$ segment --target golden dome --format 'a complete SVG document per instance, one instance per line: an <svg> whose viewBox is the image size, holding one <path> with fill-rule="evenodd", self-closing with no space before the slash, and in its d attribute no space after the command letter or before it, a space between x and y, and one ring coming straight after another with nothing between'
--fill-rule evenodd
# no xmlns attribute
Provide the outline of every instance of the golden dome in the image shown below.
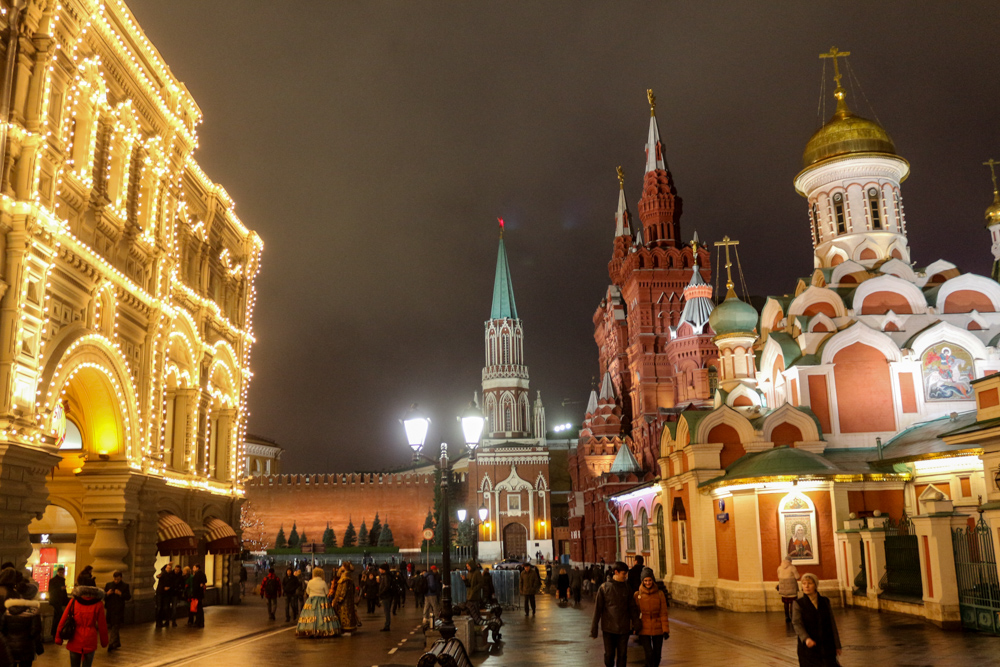
<svg viewBox="0 0 1000 667"><path fill-rule="evenodd" d="M886 131L876 122L854 115L847 106L844 90L838 87L835 93L837 100L837 108L832 118L810 138L803 155L803 166L807 168L828 158L861 153L876 153L896 155L894 144Z"/></svg>
<svg viewBox="0 0 1000 667"><path fill-rule="evenodd" d="M987 208L985 213L986 227L1000 224L1000 193L998 190L994 190L994 198L992 204Z"/></svg>

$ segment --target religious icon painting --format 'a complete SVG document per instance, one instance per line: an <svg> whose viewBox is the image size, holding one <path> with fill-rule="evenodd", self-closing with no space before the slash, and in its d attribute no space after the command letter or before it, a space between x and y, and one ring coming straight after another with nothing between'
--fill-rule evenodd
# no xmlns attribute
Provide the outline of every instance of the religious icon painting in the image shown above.
<svg viewBox="0 0 1000 667"><path fill-rule="evenodd" d="M974 378L974 359L964 348L949 342L941 342L928 348L921 356L921 370L926 400L935 401L970 400L975 397L970 383Z"/></svg>
<svg viewBox="0 0 1000 667"><path fill-rule="evenodd" d="M785 496L779 504L779 524L782 556L790 556L794 564L819 564L819 558L815 507L808 497L796 492Z"/></svg>

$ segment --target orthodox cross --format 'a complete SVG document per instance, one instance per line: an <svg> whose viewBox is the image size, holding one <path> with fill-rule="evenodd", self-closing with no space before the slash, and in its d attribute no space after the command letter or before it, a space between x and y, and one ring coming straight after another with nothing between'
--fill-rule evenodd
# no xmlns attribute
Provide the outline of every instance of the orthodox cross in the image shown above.
<svg viewBox="0 0 1000 667"><path fill-rule="evenodd" d="M835 72L834 79L838 88L841 87L841 83L840 83L842 76L839 72L838 61L837 59L841 57L846 57L850 55L850 52L842 52L835 46L830 49L829 53L820 54L819 58L823 59L828 58L832 58Z"/></svg>
<svg viewBox="0 0 1000 667"><path fill-rule="evenodd" d="M732 290L734 286L734 284L732 280L731 271L732 264L730 260L730 247L739 245L739 240L731 240L728 236L724 236L723 240L715 243L715 247L725 247L726 262L725 267L727 271L727 291Z"/></svg>
<svg viewBox="0 0 1000 667"><path fill-rule="evenodd" d="M624 189L624 173L622 167L619 165L617 168L617 173L618 181L620 185L620 189Z"/></svg>
<svg viewBox="0 0 1000 667"><path fill-rule="evenodd" d="M991 158L987 162L981 163L985 166L989 166L990 168L994 191L995 193L998 190L997 181L995 170L995 166L1000 163L995 160Z"/></svg>
<svg viewBox="0 0 1000 667"><path fill-rule="evenodd" d="M656 97L655 96L652 89L647 89L647 98L649 102L651 111L651 116L655 116Z"/></svg>

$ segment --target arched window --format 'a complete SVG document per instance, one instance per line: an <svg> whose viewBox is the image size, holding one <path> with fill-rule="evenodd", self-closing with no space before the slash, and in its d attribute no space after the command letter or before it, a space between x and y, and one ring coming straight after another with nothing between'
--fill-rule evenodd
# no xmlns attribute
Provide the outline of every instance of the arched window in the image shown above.
<svg viewBox="0 0 1000 667"><path fill-rule="evenodd" d="M640 516L641 544L641 551L650 551L650 534L648 520L648 516L646 510L642 509Z"/></svg>
<svg viewBox="0 0 1000 667"><path fill-rule="evenodd" d="M838 193L833 196L837 230L838 235L846 232L846 222L844 206L844 198L842 193Z"/></svg>
<svg viewBox="0 0 1000 667"><path fill-rule="evenodd" d="M510 337L508 333L504 332L502 335L502 364L510 364Z"/></svg>
<svg viewBox="0 0 1000 667"><path fill-rule="evenodd" d="M664 524L663 508L660 505L655 512L655 522L658 536L657 553L660 577L665 577L667 572L667 563L666 536Z"/></svg>
<svg viewBox="0 0 1000 667"><path fill-rule="evenodd" d="M709 389L713 396L718 387L718 372L717 367L713 365L708 367L708 377Z"/></svg>
<svg viewBox="0 0 1000 667"><path fill-rule="evenodd" d="M512 414L509 403L504 406L504 426L503 430L508 432L513 431L512 424Z"/></svg>
<svg viewBox="0 0 1000 667"><path fill-rule="evenodd" d="M883 229L880 208L879 193L878 189L873 187L868 190L868 200L873 230L879 230Z"/></svg>
<svg viewBox="0 0 1000 667"><path fill-rule="evenodd" d="M625 523L626 541L626 549L630 552L635 552L636 547L636 543L633 517L629 511L626 515Z"/></svg>
<svg viewBox="0 0 1000 667"><path fill-rule="evenodd" d="M894 212L897 226L899 231L901 231L903 226L901 214L900 200L898 192L894 192L893 195Z"/></svg>
<svg viewBox="0 0 1000 667"><path fill-rule="evenodd" d="M67 419L65 425L65 437L60 447L61 450L79 450L83 449L83 444L82 435L78 426L72 421Z"/></svg>
<svg viewBox="0 0 1000 667"><path fill-rule="evenodd" d="M814 230L816 242L818 245L821 241L821 231L820 227L818 209L818 205L814 202L811 208L811 214Z"/></svg>

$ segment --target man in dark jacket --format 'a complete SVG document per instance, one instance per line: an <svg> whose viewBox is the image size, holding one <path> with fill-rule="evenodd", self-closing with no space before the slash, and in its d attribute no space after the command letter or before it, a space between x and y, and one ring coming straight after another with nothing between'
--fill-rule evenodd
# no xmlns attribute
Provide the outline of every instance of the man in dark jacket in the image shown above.
<svg viewBox="0 0 1000 667"><path fill-rule="evenodd" d="M276 575L273 567L271 567L261 584L260 589L261 597L266 600L269 620L275 620L277 605L277 599L282 596L282 585L281 581Z"/></svg>
<svg viewBox="0 0 1000 667"><path fill-rule="evenodd" d="M300 581L294 574L292 568L287 568L286 575L282 581L282 591L285 598L285 606L286 622L293 620L297 622L299 615L301 599L301 592L302 586Z"/></svg>
<svg viewBox="0 0 1000 667"><path fill-rule="evenodd" d="M480 609L483 605L483 590L484 584L482 571L478 562L471 558L466 565L467 571L463 578L467 591L467 602L474 602Z"/></svg>
<svg viewBox="0 0 1000 667"><path fill-rule="evenodd" d="M419 572L410 579L410 587L414 595L415 603L416 608L422 610L424 606L424 600L427 589L427 580L423 572Z"/></svg>
<svg viewBox="0 0 1000 667"><path fill-rule="evenodd" d="M123 581L122 572L115 570L113 574L113 580L105 585L105 608L109 633L108 653L121 647L120 636L120 630L125 621L125 603L131 598L129 585Z"/></svg>
<svg viewBox="0 0 1000 667"><path fill-rule="evenodd" d="M49 580L48 590L49 602L53 607L53 617L51 630L51 634L54 639L56 628L64 610L68 604L69 600L66 583L64 567L59 567L56 571L56 575Z"/></svg>
<svg viewBox="0 0 1000 667"><path fill-rule="evenodd" d="M156 628L167 627L171 622L170 616L173 606L173 600L176 594L175 588L177 584L176 578L174 574L172 563L167 563L156 576L157 581L156 588L156 600L157 604L156 615Z"/></svg>
<svg viewBox="0 0 1000 667"><path fill-rule="evenodd" d="M591 638L597 638L599 624L603 633L604 645L604 662L606 667L626 667L628 641L639 620L638 610L634 596L627 583L629 568L624 562L618 561L614 567L614 574L612 580L602 584L598 591L592 623Z"/></svg>
<svg viewBox="0 0 1000 667"><path fill-rule="evenodd" d="M385 619L385 624L381 631L389 631L392 613L393 602L396 598L396 593L394 589L394 582L387 564L384 563L379 566L378 587L378 597L383 608Z"/></svg>
<svg viewBox="0 0 1000 667"><path fill-rule="evenodd" d="M7 648L0 648L5 653L8 649L14 666L31 665L36 655L42 653L42 626L39 602L33 599L37 593L37 587L31 582L23 581L14 588L6 599L2 617L0 617L0 633Z"/></svg>
<svg viewBox="0 0 1000 667"><path fill-rule="evenodd" d="M441 613L440 599L442 586L440 574L436 565L432 565L429 571L423 576L426 582L426 586L423 611L423 623L430 624L431 620L439 618Z"/></svg>
<svg viewBox="0 0 1000 667"><path fill-rule="evenodd" d="M535 596L541 591L541 580L537 568L528 563L526 563L519 579L519 592L524 598L525 617L529 615L529 607L531 615L535 613Z"/></svg>
<svg viewBox="0 0 1000 667"><path fill-rule="evenodd" d="M627 582L630 589L633 593L637 592L642 581L642 571L644 567L644 557L641 555L636 555L633 567L628 571Z"/></svg>
<svg viewBox="0 0 1000 667"><path fill-rule="evenodd" d="M197 609L195 615L195 627L200 628L204 628L205 623L204 618L204 602L207 586L207 578L199 564L194 564L192 568L191 597L197 601ZM273 612L271 618L274 619ZM273 574L273 567L271 571Z"/></svg>

